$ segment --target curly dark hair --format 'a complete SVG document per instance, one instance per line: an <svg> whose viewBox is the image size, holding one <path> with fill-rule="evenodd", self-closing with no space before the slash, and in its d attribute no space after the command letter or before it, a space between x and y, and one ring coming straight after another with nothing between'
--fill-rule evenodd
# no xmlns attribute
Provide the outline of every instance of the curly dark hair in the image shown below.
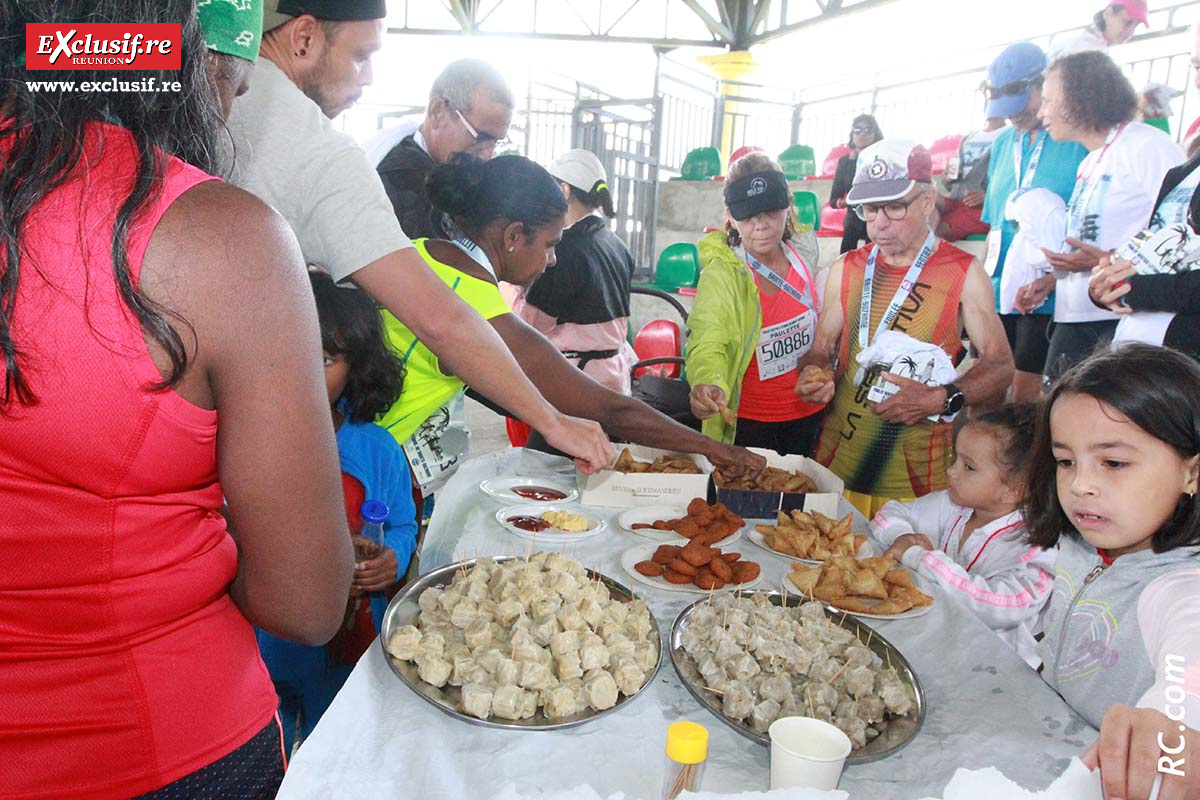
<svg viewBox="0 0 1200 800"><path fill-rule="evenodd" d="M1030 457L1029 490L1023 512L1030 543L1045 548L1056 546L1063 531L1076 531L1058 501L1057 463L1052 451L1050 416L1055 402L1066 395L1086 395L1110 406L1147 433L1174 449L1183 459L1200 455L1200 363L1177 351L1145 344L1128 344L1115 351L1101 351L1081 362L1061 377L1046 400L1039 420ZM1152 536L1153 551L1159 553L1178 547L1200 544L1200 504L1183 494L1172 516Z"/></svg>
<svg viewBox="0 0 1200 800"><path fill-rule="evenodd" d="M346 403L345 414L352 422L364 423L373 421L395 403L403 390L404 370L401 360L385 341L378 307L366 293L354 287L340 287L325 273L310 268L309 274L318 313L323 350L331 355L344 355L349 365L348 380L342 396Z"/></svg>
<svg viewBox="0 0 1200 800"><path fill-rule="evenodd" d="M1047 71L1047 75L1056 75L1060 78L1063 94L1061 101L1066 119L1072 126L1089 131L1106 131L1113 127L1134 120L1138 110L1138 95L1122 71L1108 55L1099 51L1085 51L1066 56L1054 62Z"/></svg>
<svg viewBox="0 0 1200 800"><path fill-rule="evenodd" d="M1035 402L1009 403L998 409L973 416L967 421L967 425L985 427L996 433L1001 444L998 450L998 460L1009 480L1022 481L1026 479L1040 407L1040 403Z"/></svg>
<svg viewBox="0 0 1200 800"><path fill-rule="evenodd" d="M209 173L216 171L216 136L222 125L214 92L205 69L204 44L192 0L3 0L0 8L0 149L6 150L0 175L0 352L4 386L0 387L0 416L8 413L12 404L33 405L38 398L25 369L37 343L24 345L13 338L20 272L37 270L18 246L30 214L55 188L78 176L86 130L95 124L116 121L131 134L138 161L130 192L117 207L109 209L114 220L110 248L113 274L120 296L147 335L165 350L171 365L163 381L149 388L154 391L176 384L186 369L189 353L177 327L189 328L186 319L145 297L134 283L128 252L129 235L161 188L168 154ZM168 80L180 82L182 91L138 92L60 89L33 92L26 83L25 56L26 22L80 23L175 23L181 25L181 68L177 70L133 70L121 74L131 82L153 77L161 85ZM104 66L70 71L58 70L38 73L38 79L70 81L72 86L112 77Z"/></svg>

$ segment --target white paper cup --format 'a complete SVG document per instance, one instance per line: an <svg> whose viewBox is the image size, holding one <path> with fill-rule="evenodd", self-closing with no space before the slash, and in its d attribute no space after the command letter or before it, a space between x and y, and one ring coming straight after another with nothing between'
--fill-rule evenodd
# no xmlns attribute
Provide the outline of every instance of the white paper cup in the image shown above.
<svg viewBox="0 0 1200 800"><path fill-rule="evenodd" d="M852 749L851 741L841 730L830 724L813 718L796 716L777 719L768 729L771 742L770 789L800 787L827 790L836 789L847 757Z"/></svg>

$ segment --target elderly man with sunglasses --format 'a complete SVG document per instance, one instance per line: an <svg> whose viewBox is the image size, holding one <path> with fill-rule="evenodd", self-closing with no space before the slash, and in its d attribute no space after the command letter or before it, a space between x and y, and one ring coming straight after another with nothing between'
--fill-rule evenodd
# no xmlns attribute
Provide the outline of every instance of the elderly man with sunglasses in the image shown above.
<svg viewBox="0 0 1200 800"><path fill-rule="evenodd" d="M937 238L929 224L935 201L929 152L909 142L885 139L863 151L847 202L865 222L873 243L843 255L830 268L814 344L804 360L796 390L807 403L829 403L815 457L844 480L848 498L869 518L889 499L910 500L944 488L952 451L952 417L966 405L978 407L1001 402L1012 377L1012 356L995 310L991 285L977 258ZM891 340L902 340L919 359L897 356L888 368L859 363L858 356L887 332ZM962 353L963 327L979 355L971 368L949 382L929 378L937 363L954 374L952 364ZM878 403L869 389L883 378L899 389ZM913 360L912 380L893 373Z"/></svg>
<svg viewBox="0 0 1200 800"><path fill-rule="evenodd" d="M1049 328L1054 314L1054 277L1048 274L1034 279L1029 266L1011 256L1010 249L1017 232L1009 200L1036 187L1050 191L1067 202L1072 195L1078 168L1088 151L1078 143L1051 139L1039 118L1047 57L1038 46L1024 41L1008 46L988 67L986 115L1004 117L1011 123L993 142L982 220L990 225L985 270L990 274L997 299L997 308L1013 353L1016 371L1012 386L1012 398L1018 401L1033 400L1040 396L1043 370L1049 346ZM1046 242L1046 246L1058 251L1062 242Z"/></svg>
<svg viewBox="0 0 1200 800"><path fill-rule="evenodd" d="M425 190L425 179L435 166L447 162L455 153L466 152L485 160L493 156L497 147L505 145L512 117L513 97L501 74L487 63L473 59L462 59L447 66L435 80L431 90L424 120L416 131L402 139L377 165L377 170L405 233L412 238L454 239L442 214L433 208Z"/></svg>

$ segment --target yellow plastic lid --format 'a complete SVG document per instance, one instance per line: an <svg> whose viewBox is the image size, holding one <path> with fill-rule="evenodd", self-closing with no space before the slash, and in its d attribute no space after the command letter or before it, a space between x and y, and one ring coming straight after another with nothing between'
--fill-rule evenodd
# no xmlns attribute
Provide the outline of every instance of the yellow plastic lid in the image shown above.
<svg viewBox="0 0 1200 800"><path fill-rule="evenodd" d="M676 762L684 764L697 764L705 761L707 755L708 733L705 727L696 723L683 721L672 723L668 728L666 751L667 757Z"/></svg>

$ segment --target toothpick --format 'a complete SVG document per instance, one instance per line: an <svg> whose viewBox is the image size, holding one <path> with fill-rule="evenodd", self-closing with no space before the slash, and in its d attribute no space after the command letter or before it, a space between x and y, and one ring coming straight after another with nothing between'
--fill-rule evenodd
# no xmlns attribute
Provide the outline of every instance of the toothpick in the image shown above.
<svg viewBox="0 0 1200 800"><path fill-rule="evenodd" d="M718 695L723 696L726 692L719 690L706 686L704 686L703 689L714 694Z"/></svg>
<svg viewBox="0 0 1200 800"><path fill-rule="evenodd" d="M868 628L869 634L865 644L868 649L873 635L873 629Z"/></svg>
<svg viewBox="0 0 1200 800"><path fill-rule="evenodd" d="M892 669L892 666L890 658L890 648L885 649L885 655L887 659L889 669Z"/></svg>
<svg viewBox="0 0 1200 800"><path fill-rule="evenodd" d="M810 711L810 717L816 717L815 712L811 695L811 690L807 685L805 688L805 692Z"/></svg>
<svg viewBox="0 0 1200 800"><path fill-rule="evenodd" d="M785 579L781 579L781 598L782 606L786 611L787 607L787 594L785 582Z"/></svg>
<svg viewBox="0 0 1200 800"><path fill-rule="evenodd" d="M826 679L826 683L831 685L847 668L850 662L848 660L843 663L842 667L835 672L832 676Z"/></svg>

